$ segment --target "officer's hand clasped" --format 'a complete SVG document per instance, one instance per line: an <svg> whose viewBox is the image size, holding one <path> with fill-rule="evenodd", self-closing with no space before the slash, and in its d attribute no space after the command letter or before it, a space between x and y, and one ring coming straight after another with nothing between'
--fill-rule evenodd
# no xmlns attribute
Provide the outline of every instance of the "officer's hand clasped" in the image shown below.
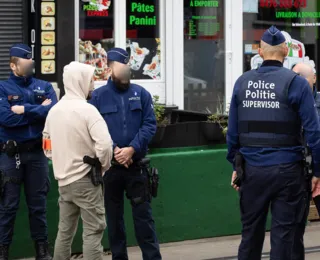
<svg viewBox="0 0 320 260"><path fill-rule="evenodd" d="M129 168L129 167L133 162L133 160L131 159L125 164L123 165L127 168Z"/></svg>
<svg viewBox="0 0 320 260"><path fill-rule="evenodd" d="M128 147L122 148L116 147L114 150L114 157L117 162L127 167L128 168L132 163L132 157L134 153L134 149L132 147Z"/></svg>

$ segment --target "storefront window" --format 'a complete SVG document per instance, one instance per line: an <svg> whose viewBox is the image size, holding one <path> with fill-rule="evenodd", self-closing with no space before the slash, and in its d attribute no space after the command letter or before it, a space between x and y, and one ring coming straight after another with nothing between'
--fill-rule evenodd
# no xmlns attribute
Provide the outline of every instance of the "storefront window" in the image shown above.
<svg viewBox="0 0 320 260"><path fill-rule="evenodd" d="M95 74L95 80L100 81L107 80L108 76L106 72L107 64L107 56L106 52L111 48L114 47L114 0L80 0L79 9L79 57L79 61L88 64L90 64L96 67Z"/></svg>
<svg viewBox="0 0 320 260"><path fill-rule="evenodd" d="M185 109L190 110L213 113L223 113L224 109L225 89L225 53L224 18L224 0L210 1L206 1L184 0L184 99Z"/></svg>
<svg viewBox="0 0 320 260"><path fill-rule="evenodd" d="M127 0L126 4L127 6L127 50L130 55L130 63L132 79L156 80L160 80L162 76L161 69L161 56L160 41L161 37L160 32L160 2L163 0Z"/></svg>
<svg viewBox="0 0 320 260"><path fill-rule="evenodd" d="M243 0L244 8L243 12L244 28L244 71L257 68L264 62L258 53L259 43L263 33L267 29L274 24L285 36L287 45L289 49L289 53L283 65L290 69L296 64L301 62L310 64L314 69L319 68L319 47L320 6L320 2L316 0Z"/></svg>

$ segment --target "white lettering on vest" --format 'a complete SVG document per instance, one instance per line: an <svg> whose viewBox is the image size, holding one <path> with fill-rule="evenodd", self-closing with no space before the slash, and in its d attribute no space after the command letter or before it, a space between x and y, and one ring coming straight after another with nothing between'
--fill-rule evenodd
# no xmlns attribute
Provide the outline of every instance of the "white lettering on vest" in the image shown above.
<svg viewBox="0 0 320 260"><path fill-rule="evenodd" d="M265 81L258 80L258 82L249 81L248 84L248 88L249 90L252 85L254 87L252 88L259 89L273 89L275 88L275 84L273 83L265 83Z"/></svg>
<svg viewBox="0 0 320 260"><path fill-rule="evenodd" d="M243 107L246 108L276 108L280 108L280 105L278 101L259 101L247 100L243 100Z"/></svg>
<svg viewBox="0 0 320 260"><path fill-rule="evenodd" d="M246 108L267 108L278 109L280 108L280 104L277 100L276 94L274 90L275 90L276 85L272 82L265 82L264 80L260 80L256 81L249 80L247 84L247 88L245 91L245 99L243 102L243 107Z"/></svg>

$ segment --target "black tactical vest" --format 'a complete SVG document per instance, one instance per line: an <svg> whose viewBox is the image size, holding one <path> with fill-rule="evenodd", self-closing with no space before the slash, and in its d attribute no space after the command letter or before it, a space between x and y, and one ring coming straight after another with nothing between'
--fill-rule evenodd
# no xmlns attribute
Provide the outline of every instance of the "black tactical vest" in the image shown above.
<svg viewBox="0 0 320 260"><path fill-rule="evenodd" d="M297 109L295 109L288 103L288 91L291 83L297 74L285 68L280 68L266 73L260 73L256 70L249 71L240 78L240 88L237 96L238 112L238 129L240 145L250 147L274 147L297 146L301 145L301 124Z"/></svg>

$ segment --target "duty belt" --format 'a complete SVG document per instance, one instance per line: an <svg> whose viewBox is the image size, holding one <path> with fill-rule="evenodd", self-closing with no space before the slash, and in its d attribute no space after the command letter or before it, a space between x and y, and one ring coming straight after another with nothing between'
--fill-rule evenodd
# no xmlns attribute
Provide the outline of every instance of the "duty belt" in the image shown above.
<svg viewBox="0 0 320 260"><path fill-rule="evenodd" d="M40 151L42 148L42 140L34 140L30 141L22 143L17 143L17 153L22 153L36 151ZM0 150L3 154L4 153L7 151L7 143L0 143Z"/></svg>

